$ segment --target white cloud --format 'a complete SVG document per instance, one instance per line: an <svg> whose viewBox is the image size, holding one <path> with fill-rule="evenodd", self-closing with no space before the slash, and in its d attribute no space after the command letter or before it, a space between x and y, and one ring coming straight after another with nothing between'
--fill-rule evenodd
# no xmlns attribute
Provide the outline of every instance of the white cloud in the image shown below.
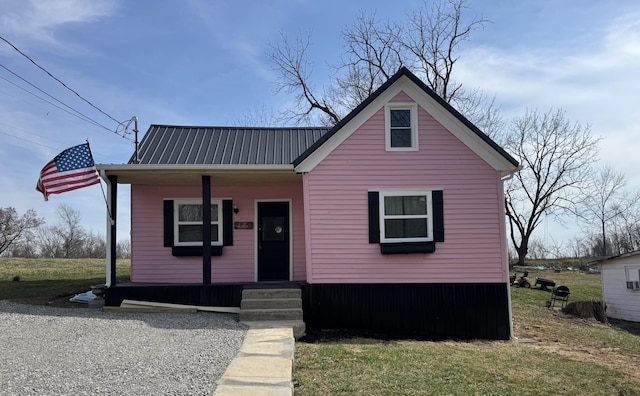
<svg viewBox="0 0 640 396"><path fill-rule="evenodd" d="M640 12L612 20L603 30L599 40L591 41L589 46L561 47L562 40L552 43L537 43L524 50L522 45L516 51L488 46L472 48L461 56L457 77L469 88L478 87L492 97L495 93L497 103L502 106L506 120L524 114L527 109L537 109L543 112L553 108L564 108L569 121L591 126L592 135L603 137L598 165L608 164L627 175L629 189L640 189L640 174L636 173L640 166L640 131L637 120L640 103L640 20ZM546 240L553 238L563 240L579 233L575 226L566 229L556 224L537 233Z"/></svg>
<svg viewBox="0 0 640 396"><path fill-rule="evenodd" d="M626 55L633 59L640 57L640 12L638 13L628 14L613 21L609 29L608 34L605 39L607 47L616 49L618 53L622 56Z"/></svg>
<svg viewBox="0 0 640 396"><path fill-rule="evenodd" d="M479 87L490 95L496 94L497 102L502 105L507 117L521 114L527 109L538 109L545 111L551 108L564 108L571 120L591 125L595 135L627 135L636 129L635 113L640 106L640 79L636 73L640 68L640 14L613 21L600 42L594 42L589 51L566 48L562 49L564 56L548 56L543 46L538 51L520 52L510 52L505 49L482 47L474 48L462 56L458 76L468 87Z"/></svg>
<svg viewBox="0 0 640 396"><path fill-rule="evenodd" d="M58 0L52 1L30 0L5 0L0 3L0 30L15 36L28 37L36 41L51 42L55 41L53 36L54 30L64 25L72 23L83 23L95 21L101 17L109 15L115 11L117 3L111 0L94 0L90 1L78 0Z"/></svg>

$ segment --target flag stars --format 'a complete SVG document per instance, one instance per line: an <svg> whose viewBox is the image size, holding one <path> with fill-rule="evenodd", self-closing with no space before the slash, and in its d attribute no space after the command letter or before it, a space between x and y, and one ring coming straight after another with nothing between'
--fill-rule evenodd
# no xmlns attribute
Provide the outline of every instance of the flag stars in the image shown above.
<svg viewBox="0 0 640 396"><path fill-rule="evenodd" d="M58 169L61 172L84 168L88 168L94 166L94 164L87 144L73 147L64 151L55 158L55 162Z"/></svg>

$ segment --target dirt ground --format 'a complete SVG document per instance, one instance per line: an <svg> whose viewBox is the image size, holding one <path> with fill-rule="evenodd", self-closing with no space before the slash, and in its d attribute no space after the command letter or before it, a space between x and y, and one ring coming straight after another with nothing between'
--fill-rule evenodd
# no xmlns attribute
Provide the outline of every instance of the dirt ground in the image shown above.
<svg viewBox="0 0 640 396"><path fill-rule="evenodd" d="M68 300L78 293L72 293L74 294L56 296L50 299L47 303L48 306L58 307L65 308L87 308L88 304L83 303L71 302Z"/></svg>
<svg viewBox="0 0 640 396"><path fill-rule="evenodd" d="M623 373L634 380L640 381L640 363L637 356L631 356L623 354L619 350L598 342L557 336L558 329L568 326L613 327L640 336L640 323L609 319L609 323L605 324L592 319L583 319L566 315L559 311L551 311L543 310L547 312L525 314L513 312L514 335L520 339L532 339L536 342L531 345L532 347L580 361L588 361L603 365Z"/></svg>

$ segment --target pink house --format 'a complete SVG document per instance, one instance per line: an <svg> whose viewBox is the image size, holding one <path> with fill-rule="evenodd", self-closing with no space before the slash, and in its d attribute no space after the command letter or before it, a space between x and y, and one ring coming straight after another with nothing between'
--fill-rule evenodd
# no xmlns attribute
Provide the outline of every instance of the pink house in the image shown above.
<svg viewBox="0 0 640 396"><path fill-rule="evenodd" d="M518 162L439 97L407 69L402 69L333 128L242 128L151 125L129 164L97 166L108 185L111 207L116 207L117 184L131 184L131 283L115 284L115 255L109 257L107 304L116 305L126 298L208 305L240 306L241 290L248 285L279 283L301 288L305 323L310 327L353 328L421 334L433 338L475 338L508 339L511 335L503 180L517 170ZM115 253L115 224L108 232L111 249Z"/></svg>

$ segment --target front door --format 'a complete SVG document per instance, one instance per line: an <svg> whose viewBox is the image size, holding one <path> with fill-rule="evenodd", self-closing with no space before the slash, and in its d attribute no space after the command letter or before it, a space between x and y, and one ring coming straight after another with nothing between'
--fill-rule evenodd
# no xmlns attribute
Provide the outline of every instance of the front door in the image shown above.
<svg viewBox="0 0 640 396"><path fill-rule="evenodd" d="M257 240L258 258L258 281L289 281L290 265L290 241L289 218L289 202L258 202L258 236Z"/></svg>

